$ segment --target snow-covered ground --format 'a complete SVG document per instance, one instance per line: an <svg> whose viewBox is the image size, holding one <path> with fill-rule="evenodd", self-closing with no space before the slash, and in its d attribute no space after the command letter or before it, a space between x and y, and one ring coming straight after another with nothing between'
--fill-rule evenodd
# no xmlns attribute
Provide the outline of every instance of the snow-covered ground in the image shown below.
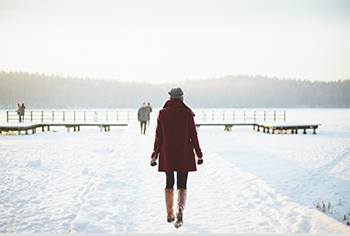
<svg viewBox="0 0 350 236"><path fill-rule="evenodd" d="M277 134L268 134L252 131L252 127L233 127L232 132L224 132L224 127L199 127L199 139L204 155L204 164L198 167L198 171L189 174L188 185L188 197L184 215L184 226L176 230L171 223L167 223L164 199L165 175L148 165L153 143L155 124L153 119L146 135L140 135L138 123L133 121L127 127L111 128L111 132L101 132L95 127L78 133L70 132L57 128L58 132L39 132L33 135L0 135L0 233L204 233L350 233L350 227L346 225L350 218L350 110L327 110L317 109L301 111L287 111L287 120L291 122L322 123L315 136L310 129L307 135ZM325 213L314 206L323 201L326 207Z"/></svg>

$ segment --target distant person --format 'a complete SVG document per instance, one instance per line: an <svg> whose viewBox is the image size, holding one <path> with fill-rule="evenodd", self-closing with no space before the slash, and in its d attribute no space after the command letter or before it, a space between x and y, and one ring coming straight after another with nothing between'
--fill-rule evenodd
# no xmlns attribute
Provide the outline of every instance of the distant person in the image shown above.
<svg viewBox="0 0 350 236"><path fill-rule="evenodd" d="M202 152L198 141L196 127L194 120L194 114L190 108L183 103L183 91L179 88L172 88L168 93L170 98L165 103L163 107L159 112L157 119L157 123L155 136L154 147L150 162L151 166L155 166L159 154L159 159L158 172L165 172L166 179L165 196L165 201L167 216L167 222L171 222L175 220L174 226L177 228L181 227L183 223L183 214L187 198L187 184L188 172L197 171L195 155L197 156L197 164L200 165L203 163ZM177 195L175 215L173 210L174 196L174 172L177 172Z"/></svg>
<svg viewBox="0 0 350 236"><path fill-rule="evenodd" d="M148 120L149 122L150 116L150 110L146 107L146 103L144 102L143 101L142 106L138 111L138 120L140 123L141 130L141 134L144 134L145 136L146 130L146 125Z"/></svg>
<svg viewBox="0 0 350 236"><path fill-rule="evenodd" d="M203 115L203 122L206 122L206 112L203 111L202 113Z"/></svg>
<svg viewBox="0 0 350 236"><path fill-rule="evenodd" d="M19 118L19 122L21 122L21 116L20 107L21 107L19 103L17 103L17 111L16 109L17 113L17 114Z"/></svg>
<svg viewBox="0 0 350 236"><path fill-rule="evenodd" d="M150 103L147 104L149 105L145 106L149 109L150 113L152 113L152 106L151 108ZM148 123L148 127L150 123L150 118L147 123Z"/></svg>
<svg viewBox="0 0 350 236"><path fill-rule="evenodd" d="M21 116L20 121L21 119L22 117L22 122L24 122L25 108L26 108L23 102L22 104L19 110L20 110L20 118Z"/></svg>
<svg viewBox="0 0 350 236"><path fill-rule="evenodd" d="M94 122L98 122L98 115L96 111L94 113Z"/></svg>

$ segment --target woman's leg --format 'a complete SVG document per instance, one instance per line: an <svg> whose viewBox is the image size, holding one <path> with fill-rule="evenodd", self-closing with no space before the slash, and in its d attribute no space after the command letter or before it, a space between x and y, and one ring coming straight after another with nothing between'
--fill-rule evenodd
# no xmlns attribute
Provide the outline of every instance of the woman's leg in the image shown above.
<svg viewBox="0 0 350 236"><path fill-rule="evenodd" d="M175 228L178 228L182 226L183 222L183 214L187 198L187 189L186 191L187 184L188 172L177 172L177 204L176 209L175 222L174 224Z"/></svg>
<svg viewBox="0 0 350 236"><path fill-rule="evenodd" d="M164 173L166 174L166 189L173 189L174 185L174 172L168 172Z"/></svg>
<svg viewBox="0 0 350 236"><path fill-rule="evenodd" d="M171 222L174 221L175 217L173 208L174 198L174 188L173 190L174 182L174 173L172 172L167 172L166 175L166 182L165 195L165 199L167 215L167 222Z"/></svg>
<svg viewBox="0 0 350 236"><path fill-rule="evenodd" d="M185 189L186 191L187 187L187 182L188 176L188 172L177 172L177 189Z"/></svg>

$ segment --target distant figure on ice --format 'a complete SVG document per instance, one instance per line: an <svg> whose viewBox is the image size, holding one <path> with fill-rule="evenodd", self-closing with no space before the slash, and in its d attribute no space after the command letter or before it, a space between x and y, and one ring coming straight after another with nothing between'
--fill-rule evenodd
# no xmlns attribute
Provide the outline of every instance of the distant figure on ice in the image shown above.
<svg viewBox="0 0 350 236"><path fill-rule="evenodd" d="M96 111L94 113L94 122L98 122L98 115Z"/></svg>
<svg viewBox="0 0 350 236"><path fill-rule="evenodd" d="M203 122L206 122L206 114L203 110L202 115L203 113Z"/></svg>
<svg viewBox="0 0 350 236"><path fill-rule="evenodd" d="M150 113L152 113L152 106L151 108L150 103L147 103L149 104L145 107L149 109ZM150 118L147 123L148 123L148 127L150 123Z"/></svg>
<svg viewBox="0 0 350 236"><path fill-rule="evenodd" d="M142 106L138 111L138 120L140 123L141 130L141 134L144 134L145 136L146 129L146 125L150 118L150 111L147 107L146 109L146 103L144 102L143 101Z"/></svg>
<svg viewBox="0 0 350 236"><path fill-rule="evenodd" d="M165 103L163 107L158 113L156 131L153 151L150 162L151 166L158 165L156 161L159 154L159 160L158 171L166 173L165 201L167 216L167 221L171 222L175 220L174 226L177 228L181 227L183 223L183 214L187 197L187 182L188 172L197 170L194 149L197 157L197 164L201 165L203 161L201 149L198 141L196 127L194 120L194 114L190 108L183 103L183 91L179 88L172 88L168 93L170 98ZM174 172L177 172L177 201L175 216L173 211L174 193Z"/></svg>
<svg viewBox="0 0 350 236"><path fill-rule="evenodd" d="M26 107L25 106L23 102L19 110L20 112L20 123L22 119L22 122L24 122L24 118L25 110Z"/></svg>
<svg viewBox="0 0 350 236"><path fill-rule="evenodd" d="M21 118L20 107L21 107L19 103L17 103L17 111L16 109L17 113L17 114L19 118L19 122L21 122Z"/></svg>

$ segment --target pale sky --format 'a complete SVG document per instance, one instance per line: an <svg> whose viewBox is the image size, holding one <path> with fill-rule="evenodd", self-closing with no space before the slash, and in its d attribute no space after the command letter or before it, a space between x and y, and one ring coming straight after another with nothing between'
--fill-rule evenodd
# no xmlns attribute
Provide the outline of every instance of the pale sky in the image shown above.
<svg viewBox="0 0 350 236"><path fill-rule="evenodd" d="M350 79L350 0L110 0L0 0L0 70L27 71L31 73L59 74L82 77L116 79L122 81L147 81L153 83L177 81L187 79L192 80L217 78L229 75L258 75L271 77L328 81Z"/></svg>

